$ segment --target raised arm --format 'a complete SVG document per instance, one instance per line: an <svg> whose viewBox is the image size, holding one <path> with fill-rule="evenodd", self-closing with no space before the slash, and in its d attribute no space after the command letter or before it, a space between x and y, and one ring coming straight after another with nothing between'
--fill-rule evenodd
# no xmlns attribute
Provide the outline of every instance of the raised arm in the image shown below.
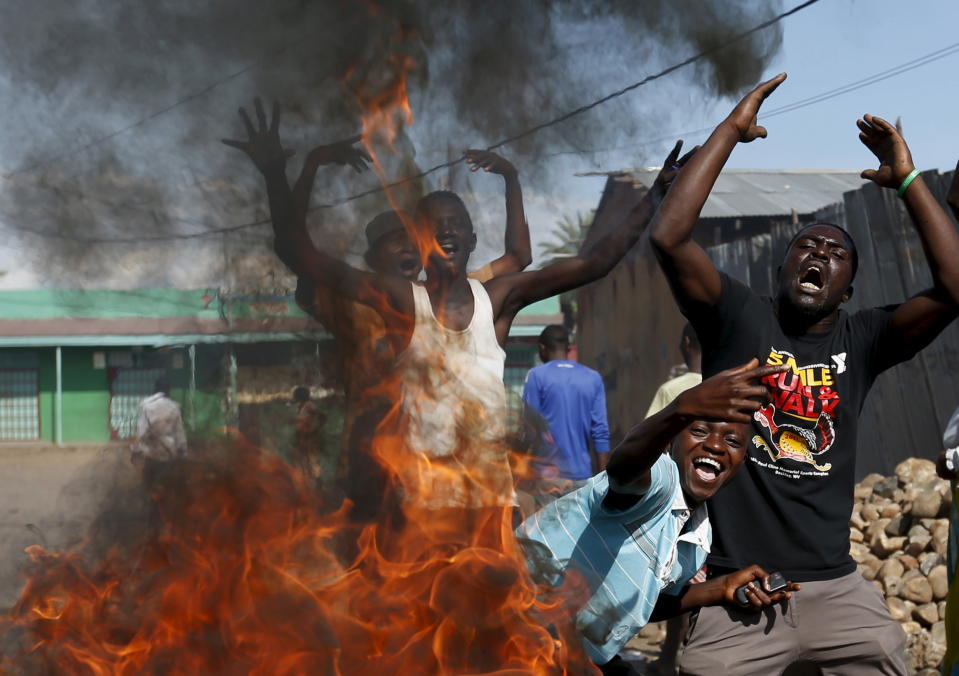
<svg viewBox="0 0 959 676"><path fill-rule="evenodd" d="M499 155L490 151L470 149L464 152L471 171L483 170L503 177L505 182L506 219L504 255L488 263L490 278L524 270L532 261L531 247L528 223L525 217L521 185L518 176L518 172L512 163Z"/></svg>
<svg viewBox="0 0 959 676"><path fill-rule="evenodd" d="M361 271L317 249L310 236L306 224L311 190L317 169L323 164L334 162L351 165L358 170L364 166L365 153L353 148L354 139L316 148L309 155L294 189L290 190L285 177L285 162L293 153L283 149L279 137L279 106L274 104L272 119L268 122L260 99L254 100L258 126L254 127L245 109L239 109L248 137L247 141L227 140L222 142L246 153L265 177L274 233L274 249L281 260L299 277L308 279L317 285L347 298L382 309L384 297L396 310L408 315L412 308L412 298L406 284L383 276Z"/></svg>
<svg viewBox="0 0 959 676"><path fill-rule="evenodd" d="M713 186L737 142L747 143L766 136L766 130L757 124L756 117L763 102L785 78L785 73L780 75L759 85L743 98L726 119L718 126L680 174L665 199L650 227L650 241L680 307L686 309L696 305L714 305L722 292L719 273L706 253L692 238L694 226Z"/></svg>
<svg viewBox="0 0 959 676"><path fill-rule="evenodd" d="M902 198L921 241L933 281L933 287L903 302L893 313L890 324L890 343L907 356L926 346L953 320L959 315L959 266L955 265L959 257L959 235L953 222L939 204L915 167L907 144L893 125L881 118L867 114L857 121L861 141L879 159L880 167L863 171L862 176L882 187L897 190Z"/></svg>
<svg viewBox="0 0 959 676"><path fill-rule="evenodd" d="M222 143L240 150L247 155L265 179L272 225L275 237L279 238L283 232L290 228L290 212L292 204L292 194L286 178L286 163L295 151L283 148L279 136L280 112L279 104L274 102L271 122L267 124L266 116L260 98L254 98L254 105L258 124L255 128L245 108L239 108L239 115L247 134L247 141L223 139ZM295 258L275 246L276 252L282 261L291 271L300 276Z"/></svg>
<svg viewBox="0 0 959 676"><path fill-rule="evenodd" d="M667 158L665 166L645 195L620 224L577 255L537 270L507 275L490 280L486 285L492 301L498 339L504 342L514 315L526 305L581 286L605 276L637 242L669 188L669 184L692 154L677 160L681 145L680 141Z"/></svg>
<svg viewBox="0 0 959 676"><path fill-rule="evenodd" d="M609 502L621 510L635 503L648 487L650 469L676 435L694 420L717 420L748 423L753 415L768 398L768 389L759 382L768 375L786 370L784 366L758 366L759 361L754 358L750 362L722 372L685 391L663 409L632 428L623 440L612 452L606 469L609 480Z"/></svg>

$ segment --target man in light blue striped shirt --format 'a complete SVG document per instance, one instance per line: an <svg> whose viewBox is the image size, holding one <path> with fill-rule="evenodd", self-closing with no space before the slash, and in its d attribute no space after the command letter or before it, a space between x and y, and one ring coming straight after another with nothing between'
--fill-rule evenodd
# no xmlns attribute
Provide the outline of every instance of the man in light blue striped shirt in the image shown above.
<svg viewBox="0 0 959 676"><path fill-rule="evenodd" d="M589 596L577 612L576 621L588 657L600 666L609 664L630 638L652 618L659 619L700 606L734 602L735 589L746 584L748 605L758 609L785 598L799 587L793 584L784 592L768 594L754 581L766 579L767 572L755 566L696 585L686 584L703 565L710 546L711 532L704 502L732 477L744 458L750 417L768 395L758 380L783 369L753 362L722 372L680 395L673 403L633 428L612 454L606 471L589 480L587 484L530 516L516 531L526 549L530 568L537 581L560 590L587 587ZM670 455L661 453L668 446Z"/></svg>

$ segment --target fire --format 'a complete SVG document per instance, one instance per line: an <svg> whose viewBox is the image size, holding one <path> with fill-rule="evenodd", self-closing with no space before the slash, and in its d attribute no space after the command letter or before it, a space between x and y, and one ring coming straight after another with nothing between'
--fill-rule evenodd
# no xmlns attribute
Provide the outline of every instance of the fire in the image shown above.
<svg viewBox="0 0 959 676"><path fill-rule="evenodd" d="M401 377L394 373L363 392L364 412L353 427L369 425L369 452L349 460L369 464L368 494L354 502L336 493L328 477L325 490L277 457L234 438L192 452L190 459L163 466L135 512L126 515L119 528L95 527L82 545L62 553L31 546L27 583L17 605L0 622L0 669L3 673L134 674L453 674L540 675L597 673L584 655L571 618L586 594L581 582L571 578L557 591L535 584L523 551L513 534L512 477L524 475L527 462L505 445L490 449L480 432L494 428L499 412L466 405L466 432L453 441L459 446L444 458L428 457L406 446L409 421L401 401ZM363 111L363 139L382 182L389 183L376 148L391 149L403 127L413 123L407 81L416 61L398 51L387 58L386 76L371 78L355 69L344 76ZM440 251L434 237L411 223L406 225L424 253ZM445 355L436 353L433 366L442 373ZM395 208L402 205L392 189L385 191Z"/></svg>
<svg viewBox="0 0 959 676"><path fill-rule="evenodd" d="M17 605L1 623L0 665L4 673L137 674L143 673L330 674L550 674L569 673L581 658L576 639L548 630L568 631L568 608L542 595L529 578L523 556L510 534L508 510L441 512L406 508L403 526L383 522L358 525L348 517L349 501L334 508L302 475L275 456L237 441L210 449L200 458L169 466L150 496L152 515L132 524L102 557L94 556L97 534L72 552L52 553L32 546L30 578Z"/></svg>

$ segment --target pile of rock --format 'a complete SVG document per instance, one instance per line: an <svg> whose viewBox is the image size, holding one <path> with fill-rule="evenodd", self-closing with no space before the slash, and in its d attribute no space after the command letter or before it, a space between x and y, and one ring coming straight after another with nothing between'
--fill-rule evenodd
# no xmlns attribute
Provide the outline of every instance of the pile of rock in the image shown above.
<svg viewBox="0 0 959 676"><path fill-rule="evenodd" d="M908 637L908 657L912 673L939 674L936 668L945 656L946 636L944 621L945 601L949 586L946 564L947 554L948 516L952 498L949 482L937 478L933 461L912 458L899 463L892 478L872 473L856 486L854 507L850 521L851 553L864 577L872 582L884 595L893 618L900 622Z"/></svg>

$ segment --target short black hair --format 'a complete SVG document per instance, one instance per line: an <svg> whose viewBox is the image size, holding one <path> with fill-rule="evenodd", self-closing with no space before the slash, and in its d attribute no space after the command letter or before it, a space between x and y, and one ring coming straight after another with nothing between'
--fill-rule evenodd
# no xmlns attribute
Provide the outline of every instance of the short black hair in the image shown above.
<svg viewBox="0 0 959 676"><path fill-rule="evenodd" d="M539 337L539 342L549 349L554 349L564 347L568 347L570 342L569 332L564 326L553 324L544 328Z"/></svg>
<svg viewBox="0 0 959 676"><path fill-rule="evenodd" d="M426 215L428 208L432 203L445 200L453 202L461 207L472 230L473 224L467 208L461 197L454 192L447 190L438 190L427 194L418 201L416 207L416 212L421 215Z"/></svg>
<svg viewBox="0 0 959 676"><path fill-rule="evenodd" d="M784 258L797 240L802 236L804 232L813 227L820 226L828 226L841 232L845 238L852 256L851 264L852 268L852 273L851 282L855 277L858 269L859 259L858 251L855 241L850 233L844 228L838 224L817 221L803 225L793 236L790 240L783 255Z"/></svg>
<svg viewBox="0 0 959 676"><path fill-rule="evenodd" d="M162 393L168 395L170 394L171 386L170 378L165 375L163 375L158 377L155 381L154 387L154 391L158 393Z"/></svg>

